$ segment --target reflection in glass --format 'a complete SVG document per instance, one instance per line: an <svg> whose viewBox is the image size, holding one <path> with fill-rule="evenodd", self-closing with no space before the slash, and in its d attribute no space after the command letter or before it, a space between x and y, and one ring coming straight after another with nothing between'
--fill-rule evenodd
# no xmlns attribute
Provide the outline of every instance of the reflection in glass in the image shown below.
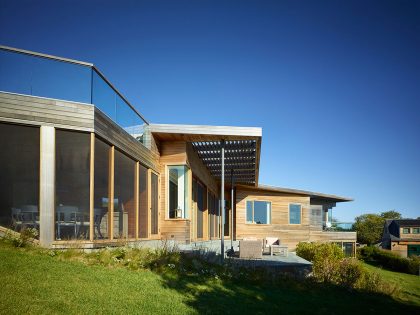
<svg viewBox="0 0 420 315"><path fill-rule="evenodd" d="M289 224L300 224L301 222L301 205L295 204L290 204L289 207Z"/></svg>
<svg viewBox="0 0 420 315"><path fill-rule="evenodd" d="M108 208L109 204L108 199L109 194L108 190L109 184L109 158L110 146L106 143L95 137L94 175L94 239L104 239L109 237L108 228L109 217L108 214Z"/></svg>
<svg viewBox="0 0 420 315"><path fill-rule="evenodd" d="M247 201L247 223L264 224L271 224L271 204L270 202L262 201Z"/></svg>
<svg viewBox="0 0 420 315"><path fill-rule="evenodd" d="M135 203L134 194L134 182L135 162L131 159L119 151L115 149L114 174L114 204L113 233L114 238L134 238L136 230Z"/></svg>
<svg viewBox="0 0 420 315"><path fill-rule="evenodd" d="M61 130L56 130L56 193L55 197L56 207L56 237L58 240L79 238L86 239L89 237L89 229L90 223L89 219L90 167L90 134L78 132Z"/></svg>
<svg viewBox="0 0 420 315"><path fill-rule="evenodd" d="M0 225L13 228L14 230L19 231L24 228L34 228L39 229L39 169L40 141L39 136L40 132L39 128L0 123L0 146L1 150L0 159Z"/></svg>
<svg viewBox="0 0 420 315"><path fill-rule="evenodd" d="M189 218L188 203L188 194L189 190L188 183L188 167L181 165L183 166L168 166L168 170L169 204L169 218Z"/></svg>

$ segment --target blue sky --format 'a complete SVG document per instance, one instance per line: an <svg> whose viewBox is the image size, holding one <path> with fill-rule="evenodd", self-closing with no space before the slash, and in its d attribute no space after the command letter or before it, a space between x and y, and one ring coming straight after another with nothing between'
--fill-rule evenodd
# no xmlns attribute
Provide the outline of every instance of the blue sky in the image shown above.
<svg viewBox="0 0 420 315"><path fill-rule="evenodd" d="M338 205L333 214L341 220L351 220L360 213L377 212L395 209L407 217L420 217L420 1L124 1L0 1L0 44L92 62L106 75L150 122L160 123L206 124L263 127L260 183L322 192L354 197L355 202Z"/></svg>

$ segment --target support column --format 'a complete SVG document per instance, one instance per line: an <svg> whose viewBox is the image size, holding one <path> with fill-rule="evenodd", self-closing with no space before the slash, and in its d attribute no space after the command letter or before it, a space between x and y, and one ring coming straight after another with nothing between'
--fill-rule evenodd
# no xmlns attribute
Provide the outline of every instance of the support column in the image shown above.
<svg viewBox="0 0 420 315"><path fill-rule="evenodd" d="M233 238L234 230L234 203L234 181L233 174L234 172L232 168L231 173L231 234L231 253L233 254L233 242L234 236Z"/></svg>
<svg viewBox="0 0 420 315"><path fill-rule="evenodd" d="M225 214L225 210L224 185L224 174L225 170L224 161L225 142L223 139L221 142L221 221L222 225L221 232L221 260L223 263L224 259L224 234Z"/></svg>
<svg viewBox="0 0 420 315"><path fill-rule="evenodd" d="M94 170L95 148L95 134L91 132L90 151L90 192L89 213L89 218L90 222L89 229L89 237L90 241L94 241L94 226L95 222L94 211Z"/></svg>
<svg viewBox="0 0 420 315"><path fill-rule="evenodd" d="M54 240L55 228L55 159L55 128L50 126L40 126L40 188L39 195L40 217L40 236L39 234L40 245L44 247L50 247Z"/></svg>
<svg viewBox="0 0 420 315"><path fill-rule="evenodd" d="M110 146L109 157L109 170L108 183L108 227L109 239L113 241L114 235L114 230L113 232L114 226L114 162L115 148L113 145L111 148Z"/></svg>

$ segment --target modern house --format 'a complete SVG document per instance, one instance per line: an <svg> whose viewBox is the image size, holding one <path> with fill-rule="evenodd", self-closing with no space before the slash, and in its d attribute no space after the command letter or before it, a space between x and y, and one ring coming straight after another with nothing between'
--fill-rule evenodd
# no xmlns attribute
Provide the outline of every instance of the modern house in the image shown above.
<svg viewBox="0 0 420 315"><path fill-rule="evenodd" d="M384 229L382 239L382 248L390 250L404 257L415 255L420 256L420 219L396 219L394 220L386 220L384 225Z"/></svg>
<svg viewBox="0 0 420 315"><path fill-rule="evenodd" d="M331 209L339 202L352 201L344 197L300 190L266 186L259 183L259 175L262 129L242 127L150 124L93 64L7 47L0 47L0 209L0 225L18 230L28 226L38 229L40 245L47 247L65 247L72 239L87 247L103 246L123 240L133 243L159 239L168 239L183 243L212 240L223 238L242 239L248 237L277 237L292 250L299 241L325 241L338 242L350 253L355 250L356 232L331 231Z"/></svg>

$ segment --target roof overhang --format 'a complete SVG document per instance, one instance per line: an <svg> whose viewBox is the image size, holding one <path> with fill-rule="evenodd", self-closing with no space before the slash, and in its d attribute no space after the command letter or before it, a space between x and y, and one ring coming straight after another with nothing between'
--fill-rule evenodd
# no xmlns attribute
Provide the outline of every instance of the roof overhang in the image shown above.
<svg viewBox="0 0 420 315"><path fill-rule="evenodd" d="M311 201L330 202L348 202L354 200L351 198L334 195L315 192L296 189L286 188L259 184L257 189L263 191L274 192L286 194L292 194L304 196L309 196L311 199ZM253 187L241 186L241 188L248 189L246 188L256 189Z"/></svg>
<svg viewBox="0 0 420 315"><path fill-rule="evenodd" d="M182 141L191 142L194 149L201 160L215 178L220 180L221 174L221 151L223 145L225 150L225 180L230 181L232 175L235 184L258 185L260 155L262 136L262 129L258 127L206 126L208 125L184 125L150 124L149 128L154 137L159 141Z"/></svg>

